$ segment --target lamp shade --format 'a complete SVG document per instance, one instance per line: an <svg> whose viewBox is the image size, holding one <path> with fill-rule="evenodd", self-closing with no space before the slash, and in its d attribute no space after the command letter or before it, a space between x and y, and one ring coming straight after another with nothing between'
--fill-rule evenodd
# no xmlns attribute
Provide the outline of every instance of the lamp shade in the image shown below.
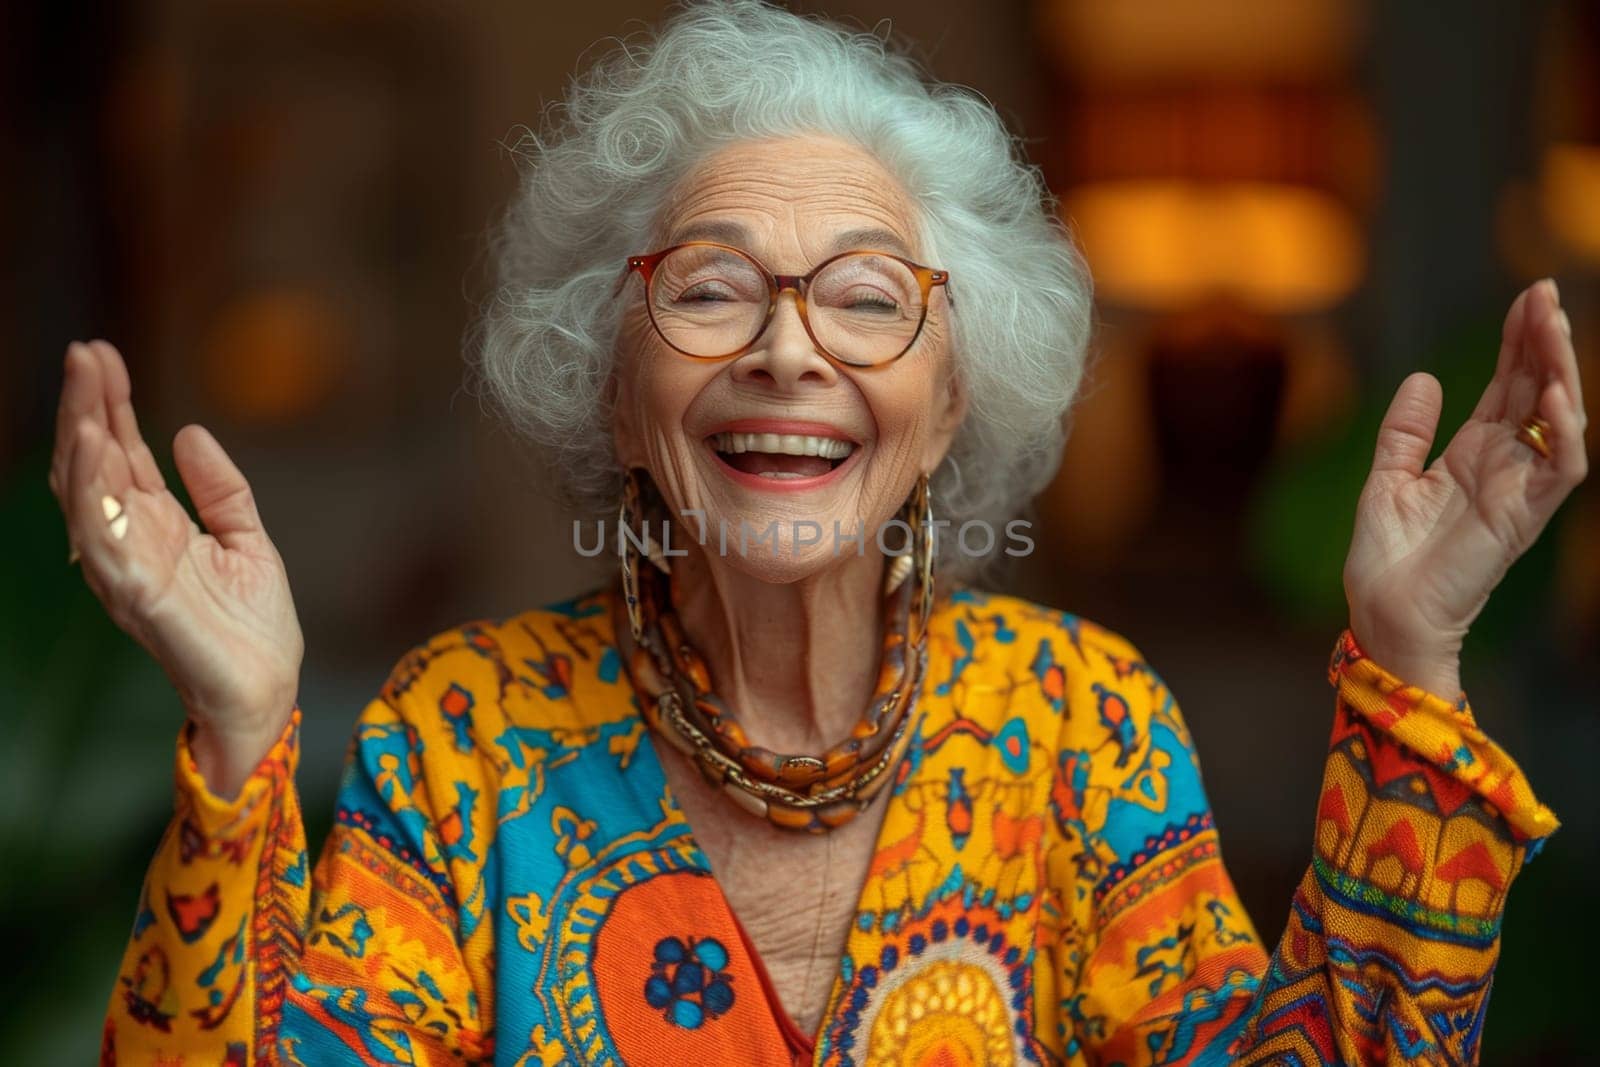
<svg viewBox="0 0 1600 1067"><path fill-rule="evenodd" d="M1063 209L1081 241L1103 299L1134 308L1164 310L1187 307L1221 294L1261 311L1290 314L1323 311L1341 301L1359 284L1364 270L1365 245L1359 220L1340 199L1318 190L1297 185L1261 182L1196 182L1179 179L1129 179L1076 186L1063 200Z"/></svg>

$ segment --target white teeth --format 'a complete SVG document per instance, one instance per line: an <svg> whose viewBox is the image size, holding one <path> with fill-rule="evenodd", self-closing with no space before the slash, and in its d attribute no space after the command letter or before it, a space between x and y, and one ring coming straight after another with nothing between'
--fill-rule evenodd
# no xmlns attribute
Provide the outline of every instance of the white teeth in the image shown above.
<svg viewBox="0 0 1600 1067"><path fill-rule="evenodd" d="M759 433L717 433L712 438L714 448L719 452L734 453L753 452L802 456L817 456L831 460L847 458L855 447L852 443L845 440L806 435Z"/></svg>

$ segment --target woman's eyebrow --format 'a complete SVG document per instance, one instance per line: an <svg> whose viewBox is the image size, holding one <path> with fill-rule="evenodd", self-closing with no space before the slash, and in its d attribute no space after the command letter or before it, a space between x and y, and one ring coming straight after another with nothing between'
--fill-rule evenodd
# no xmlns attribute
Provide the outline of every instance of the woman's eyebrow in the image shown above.
<svg viewBox="0 0 1600 1067"><path fill-rule="evenodd" d="M736 221L716 220L705 220L691 223L673 231L667 242L669 246L691 241L702 240L748 248L749 232L746 227Z"/></svg>
<svg viewBox="0 0 1600 1067"><path fill-rule="evenodd" d="M855 228L840 233L832 240L824 257L856 249L872 249L911 258L911 253L904 239L894 231L883 227L868 226ZM689 223L673 231L666 243L670 246L690 241L703 240L749 249L750 231L741 223L730 220L705 220Z"/></svg>
<svg viewBox="0 0 1600 1067"><path fill-rule="evenodd" d="M888 252L911 259L911 252L902 238L892 230L880 227L863 227L846 231L838 235L832 243L829 250L830 255L857 249L866 249Z"/></svg>

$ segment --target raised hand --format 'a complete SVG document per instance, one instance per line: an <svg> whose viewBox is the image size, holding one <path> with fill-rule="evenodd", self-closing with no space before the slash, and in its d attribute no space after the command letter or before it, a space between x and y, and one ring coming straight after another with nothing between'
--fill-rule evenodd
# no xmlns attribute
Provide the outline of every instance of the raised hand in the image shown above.
<svg viewBox="0 0 1600 1067"><path fill-rule="evenodd" d="M1459 693L1459 654L1466 631L1511 564L1533 543L1563 500L1588 473L1584 436L1587 423L1570 325L1553 280L1544 280L1521 292L1507 313L1496 370L1475 409L1437 460L1424 469L1441 412L1442 392L1437 380L1424 372L1411 375L1400 385L1380 428L1373 467L1362 492L1344 578L1354 636L1373 660L1405 681L1451 700ZM1519 427L1533 415L1545 421L1548 457L1518 437Z"/></svg>
<svg viewBox="0 0 1600 1067"><path fill-rule="evenodd" d="M136 423L127 368L113 345L98 341L69 345L49 482L65 514L70 544L81 559L83 576L112 618L157 660L174 684L195 727L190 743L207 783L216 792L231 797L284 728L296 700L304 644L282 560L262 526L248 483L211 434L197 424L184 427L174 439L174 458L204 531L171 493Z"/></svg>

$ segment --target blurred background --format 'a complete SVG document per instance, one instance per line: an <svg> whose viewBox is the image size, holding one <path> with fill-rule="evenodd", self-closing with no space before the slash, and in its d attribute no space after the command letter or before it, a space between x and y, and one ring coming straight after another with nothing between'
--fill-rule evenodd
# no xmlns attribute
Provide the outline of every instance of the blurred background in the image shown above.
<svg viewBox="0 0 1600 1067"><path fill-rule="evenodd" d="M483 230L514 185L508 145L610 36L637 31L664 9L646 0L448 4L403 0L8 4L0 74L0 801L0 940L12 961L0 976L0 1063L89 1063L143 873L170 811L171 753L182 710L161 672L107 621L73 569L46 475L65 342L107 336L126 353L144 431L169 471L171 435L190 420L208 424L242 466L288 565L307 639L302 789L314 848L321 842L351 722L401 653L421 638L471 617L509 614L604 581L571 551L570 530L509 438L463 389L462 336L484 287ZM1397 382L1419 367L1444 381L1447 434L1470 410L1493 367L1501 317L1520 286L1554 274L1571 315L1592 398L1600 382L1600 6L1569 0L1436 5L1315 0L831 0L792 4L871 28L884 18L938 76L980 89L1025 139L1086 248L1099 288L1095 364L1060 476L1038 502L1037 553L1003 581L1007 590L1073 610L1132 637L1177 693L1196 737L1231 871L1263 936L1275 941L1306 861L1332 703L1325 660L1346 617L1339 574L1377 422ZM1496 595L1473 633L1463 679L1480 717L1566 824L1512 894L1485 1047L1485 1063L1582 1063L1596 1042L1588 1006L1595 923L1600 669L1600 491L1578 492Z"/></svg>

